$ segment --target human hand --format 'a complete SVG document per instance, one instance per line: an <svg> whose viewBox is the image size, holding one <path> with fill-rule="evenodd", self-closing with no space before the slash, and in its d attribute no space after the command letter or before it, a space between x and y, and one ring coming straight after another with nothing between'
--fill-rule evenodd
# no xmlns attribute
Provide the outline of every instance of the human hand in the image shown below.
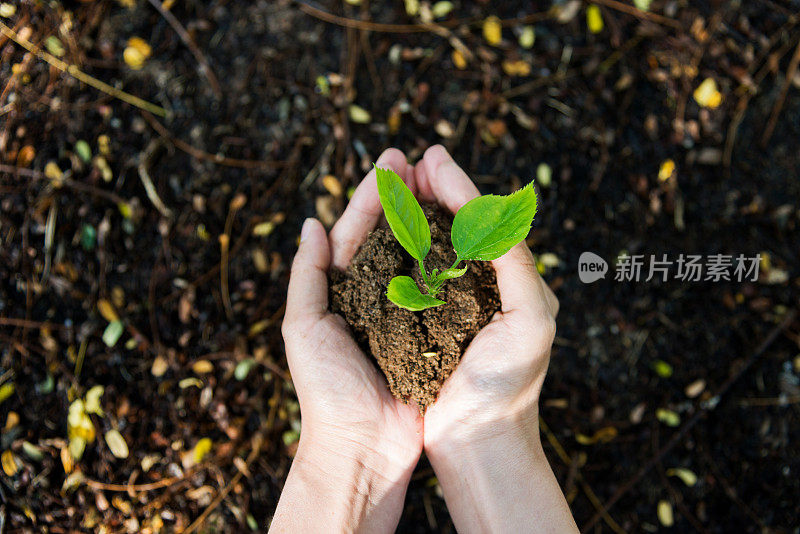
<svg viewBox="0 0 800 534"><path fill-rule="evenodd" d="M401 514L406 488L422 450L422 420L416 407L403 404L393 397L378 369L359 348L341 317L329 312L327 273L330 266L344 270L362 243L381 219L382 209L378 199L376 178L374 168L357 188L345 211L328 236L318 220L309 219L304 223L299 247L292 266L283 329L287 359L302 414L302 430L297 452L270 530L298 532L372 530L389 531L395 528ZM414 190L413 171L402 152L389 148L378 160L377 166L392 168ZM324 515L324 524L315 522Z"/></svg>
<svg viewBox="0 0 800 534"><path fill-rule="evenodd" d="M559 301L537 273L531 252L523 241L493 263L503 307L470 343L457 367L444 384L437 400L426 412L424 418L424 447L443 489L448 508L459 532L484 531L540 531L569 532L575 530L575 524L543 452L538 431L538 400L548 365ZM414 170L419 200L440 203L454 214L463 204L480 194L474 184L441 145L427 151Z"/></svg>

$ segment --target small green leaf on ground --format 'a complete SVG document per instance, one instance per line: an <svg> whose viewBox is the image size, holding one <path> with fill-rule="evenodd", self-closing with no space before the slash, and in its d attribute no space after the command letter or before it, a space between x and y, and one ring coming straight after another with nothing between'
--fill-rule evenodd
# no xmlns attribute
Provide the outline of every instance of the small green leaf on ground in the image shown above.
<svg viewBox="0 0 800 534"><path fill-rule="evenodd" d="M91 149L88 143L84 140L80 140L76 142L74 147L76 155L85 163L89 163L91 161L92 155Z"/></svg>
<svg viewBox="0 0 800 534"><path fill-rule="evenodd" d="M534 27L530 25L526 25L522 30L519 37L519 43L522 48L529 49L533 47L535 40L536 35Z"/></svg>
<svg viewBox="0 0 800 534"><path fill-rule="evenodd" d="M671 410L661 408L656 410L656 418L661 422L668 426L673 427L677 427L680 423L680 416L675 412Z"/></svg>
<svg viewBox="0 0 800 534"><path fill-rule="evenodd" d="M13 16L16 12L16 7L9 3L4 2L0 4L0 17L9 18Z"/></svg>
<svg viewBox="0 0 800 534"><path fill-rule="evenodd" d="M633 0L634 5L639 9L643 11L648 11L652 2L652 0Z"/></svg>
<svg viewBox="0 0 800 534"><path fill-rule="evenodd" d="M62 57L65 53L65 49L61 41L55 36L49 36L45 41L45 46L48 51L53 55L57 57Z"/></svg>
<svg viewBox="0 0 800 534"><path fill-rule="evenodd" d="M349 115L351 120L356 123L361 124L368 124L371 120L371 116L369 112L363 108L357 105L353 104L349 108Z"/></svg>
<svg viewBox="0 0 800 534"><path fill-rule="evenodd" d="M452 11L454 7L453 3L449 1L439 1L434 4L431 9L432 14L434 18L439 18L444 17Z"/></svg>
<svg viewBox="0 0 800 534"><path fill-rule="evenodd" d="M95 247L97 234L96 229L92 226L88 224L83 224L81 231L81 235L80 239L81 245L87 252L92 250Z"/></svg>
<svg viewBox="0 0 800 534"><path fill-rule="evenodd" d="M103 334L102 338L105 344L109 347L114 347L122 334L124 329L123 323L120 321L112 321L106 328Z"/></svg>
<svg viewBox="0 0 800 534"><path fill-rule="evenodd" d="M430 227L420 206L413 194L398 175L392 170L375 167L379 197L385 216L394 235L403 248L415 259L422 261L430 250L431 242Z"/></svg>
<svg viewBox="0 0 800 534"><path fill-rule="evenodd" d="M27 441L22 441L22 449L25 454L29 458L34 461L41 461L44 457L44 455L39 447Z"/></svg>
<svg viewBox="0 0 800 534"><path fill-rule="evenodd" d="M255 359L251 358L246 358L237 364L234 370L234 376L238 381L242 381L246 379L255 363Z"/></svg>
<svg viewBox="0 0 800 534"><path fill-rule="evenodd" d="M8 399L14 392L15 388L14 383L4 383L0 388L0 403L1 403Z"/></svg>
<svg viewBox="0 0 800 534"><path fill-rule="evenodd" d="M387 292L387 296L391 302L402 308L412 311L419 311L444 304L446 303L429 295L422 294L416 283L411 277L405 276L399 276L392 279L389 284Z"/></svg>
<svg viewBox="0 0 800 534"><path fill-rule="evenodd" d="M536 181L538 185L545 188L549 188L552 182L552 168L546 163L542 162L537 166L536 173Z"/></svg>
<svg viewBox="0 0 800 534"><path fill-rule="evenodd" d="M200 463L203 459L211 450L213 444L210 438L205 437L200 439L195 446L193 452L193 458L195 463Z"/></svg>
<svg viewBox="0 0 800 534"><path fill-rule="evenodd" d="M532 182L522 189L508 196L486 195L473 199L460 208L454 218L451 234L452 243L457 253L459 259L488 261L497 259L526 237L529 231L537 209L537 197Z"/></svg>
<svg viewBox="0 0 800 534"><path fill-rule="evenodd" d="M668 362L661 360L656 360L653 365L653 368L657 375L663 378L670 378L673 374L673 368Z"/></svg>

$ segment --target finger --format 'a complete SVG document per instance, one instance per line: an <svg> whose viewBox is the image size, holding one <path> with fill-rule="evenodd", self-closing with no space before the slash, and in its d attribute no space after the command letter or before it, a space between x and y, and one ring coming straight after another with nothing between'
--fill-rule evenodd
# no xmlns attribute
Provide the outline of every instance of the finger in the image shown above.
<svg viewBox="0 0 800 534"><path fill-rule="evenodd" d="M321 223L317 219L309 218L303 224L300 243L293 261L288 289L284 325L296 325L308 319L317 319L327 313L328 303L328 290L327 273L330 263L330 250L325 230Z"/></svg>
<svg viewBox="0 0 800 534"><path fill-rule="evenodd" d="M560 308L560 304L558 299L552 290L546 282L542 279L543 284L544 288L544 292L550 311L551 315L555 318L558 314Z"/></svg>
<svg viewBox="0 0 800 534"><path fill-rule="evenodd" d="M334 226L330 233L330 239L332 255L332 265L339 269L345 269L369 233L375 228L382 214L382 208L378 197L376 173L373 168L359 185L350 200L344 213ZM399 150L391 148L383 152L376 162L377 166L393 170L400 176L413 192L415 188L413 172L409 172L409 166L403 153Z"/></svg>
<svg viewBox="0 0 800 534"><path fill-rule="evenodd" d="M504 319L514 316L518 316L526 322L554 316L552 303L546 292L552 293L541 278L536 268L534 258L524 241L515 246L503 256L492 262L496 273L498 289L499 289Z"/></svg>
<svg viewBox="0 0 800 534"><path fill-rule="evenodd" d="M477 188L467 175L457 164L443 146L435 145L426 151L422 160L422 169L420 173L415 173L418 187L422 198L435 199L441 205L447 208L454 214L465 203L480 195Z"/></svg>

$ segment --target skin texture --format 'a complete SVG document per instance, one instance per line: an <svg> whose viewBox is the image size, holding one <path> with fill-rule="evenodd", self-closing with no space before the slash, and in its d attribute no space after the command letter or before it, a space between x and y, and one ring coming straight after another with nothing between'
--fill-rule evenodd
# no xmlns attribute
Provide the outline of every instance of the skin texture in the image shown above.
<svg viewBox="0 0 800 534"><path fill-rule="evenodd" d="M327 237L321 223L311 218L304 224L299 248L293 264L283 328L287 358L301 409L303 427L298 450L271 525L270 532L393 532L397 525L411 474L424 448L442 486L448 509L459 532L578 532L565 501L543 452L538 432L538 398L549 360L558 308L557 299L536 272L531 252L522 242L494 263L503 307L472 342L435 403L421 419L416 407L404 405L392 397L381 374L354 342L342 318L328 312L327 270L333 265L343 270L382 216L374 170L359 185L343 215ZM433 146L413 168L400 151L391 148L382 154L376 165L396 171L421 201L437 202L455 213L459 207L479 194L475 186L441 146Z"/></svg>

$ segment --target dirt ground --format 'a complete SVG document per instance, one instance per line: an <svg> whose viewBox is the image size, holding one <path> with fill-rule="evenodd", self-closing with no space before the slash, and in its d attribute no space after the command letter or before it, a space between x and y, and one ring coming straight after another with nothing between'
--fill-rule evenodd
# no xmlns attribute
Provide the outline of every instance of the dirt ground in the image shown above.
<svg viewBox="0 0 800 534"><path fill-rule="evenodd" d="M12 0L0 3L0 450L0 530L54 532L248 531L268 526L301 431L298 411L279 332L289 268L303 218L316 215L329 227L346 205L347 195L384 148L395 145L415 160L433 143L443 143L486 193L507 193L537 176L540 207L529 242L561 304L557 340L542 398L543 443L580 527L587 532L797 532L800 472L800 322L794 317L800 291L800 1L698 2L654 0L646 13L627 1L596 0L604 28L590 32L584 2L454 1L452 10L431 23L407 13L404 2L317 0L204 1L110 0L54 1ZM762 254L758 282L613 281L613 261L622 250L630 254ZM454 532L433 471L423 458L413 478L399 532ZM589 250L612 262L610 276L588 286L578 279L578 256ZM69 448L79 435L87 441L81 460L73 461ZM503 41L493 43L490 15L500 19ZM696 98L696 90L709 77L719 90ZM98 406L86 397L94 386L104 387Z"/></svg>

